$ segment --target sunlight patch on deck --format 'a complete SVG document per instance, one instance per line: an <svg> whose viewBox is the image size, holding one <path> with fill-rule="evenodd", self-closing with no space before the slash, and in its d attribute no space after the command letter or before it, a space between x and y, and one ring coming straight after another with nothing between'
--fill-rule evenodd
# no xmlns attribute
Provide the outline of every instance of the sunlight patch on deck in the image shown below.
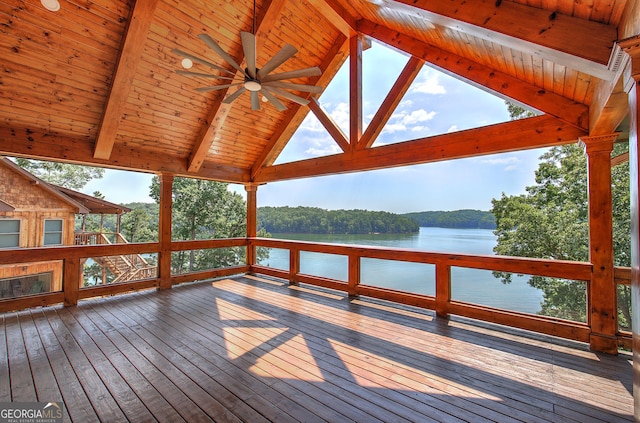
<svg viewBox="0 0 640 423"><path fill-rule="evenodd" d="M310 293L314 295L317 295L336 300L342 300L348 296L344 295L339 295L321 291L320 290L307 288L295 285L291 285L287 288L303 292Z"/></svg>
<svg viewBox="0 0 640 423"><path fill-rule="evenodd" d="M224 300L216 297L216 302L219 318L220 321L237 320L248 321L246 320L255 321L272 321L277 319L270 316L254 311L250 309Z"/></svg>
<svg viewBox="0 0 640 423"><path fill-rule="evenodd" d="M260 346L265 338L270 339L275 337L286 331L285 327L281 329L273 328L263 328L255 327L249 328L252 333L248 333L245 328L230 327L223 329L224 338L228 358L235 359L244 355ZM260 340L255 337L260 335Z"/></svg>
<svg viewBox="0 0 640 423"><path fill-rule="evenodd" d="M279 345L257 359L255 364L248 369L261 377L272 377L284 379L289 379L293 378L310 382L324 382L324 378L303 336L299 334ZM292 361L299 362L304 362L303 369Z"/></svg>
<svg viewBox="0 0 640 423"><path fill-rule="evenodd" d="M328 341L351 374L354 380L360 385L366 387L380 387L398 390L407 390L429 394L441 395L445 393L466 398L479 398L492 401L501 401L501 398L492 395L466 386L456 382L405 364L395 360L360 349L330 338ZM368 366L371 361L376 366Z"/></svg>

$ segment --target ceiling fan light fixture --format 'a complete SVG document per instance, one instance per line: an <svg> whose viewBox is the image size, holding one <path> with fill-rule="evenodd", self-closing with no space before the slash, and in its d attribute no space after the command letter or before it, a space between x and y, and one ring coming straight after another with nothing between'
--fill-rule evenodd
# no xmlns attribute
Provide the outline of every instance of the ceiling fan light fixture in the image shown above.
<svg viewBox="0 0 640 423"><path fill-rule="evenodd" d="M61 6L60 7L60 2L57 0L41 0L41 3L43 7L50 11L55 12L59 11Z"/></svg>
<svg viewBox="0 0 640 423"><path fill-rule="evenodd" d="M250 79L246 79L244 83L244 87L249 91L253 92L257 92L261 90L262 86L260 82L258 80Z"/></svg>
<svg viewBox="0 0 640 423"><path fill-rule="evenodd" d="M192 60L188 58L184 58L181 62L181 66L185 69L191 69L193 65L193 61Z"/></svg>

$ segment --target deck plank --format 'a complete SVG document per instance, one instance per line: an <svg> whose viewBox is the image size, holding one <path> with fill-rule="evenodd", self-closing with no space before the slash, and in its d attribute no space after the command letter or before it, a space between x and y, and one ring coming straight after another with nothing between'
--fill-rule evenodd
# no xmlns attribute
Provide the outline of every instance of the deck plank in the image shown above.
<svg viewBox="0 0 640 423"><path fill-rule="evenodd" d="M63 397L47 356L36 326L29 312L22 312L20 315L20 323L24 341L32 373L38 401L43 402L63 402ZM63 419L67 421L70 419L67 408L62 407Z"/></svg>
<svg viewBox="0 0 640 423"><path fill-rule="evenodd" d="M8 351L8 358L11 393L11 401L16 402L31 402L37 400L35 385L32 377L30 365L26 351L25 343L17 312L8 316L6 324L6 332Z"/></svg>
<svg viewBox="0 0 640 423"><path fill-rule="evenodd" d="M438 422L585 422L633 420L632 373L629 355L609 356L590 352L585 345L461 318L437 319L431 311L365 298L348 298L344 293L302 285L296 287L275 279L245 276L175 287L165 291L152 291L81 302L76 308L50 307L0 315L4 335L0 340L0 377L0 397L62 400L68 413L64 421L212 421L293 422L297 421Z"/></svg>
<svg viewBox="0 0 640 423"><path fill-rule="evenodd" d="M6 315L0 315L0 327L1 331L0 342L0 402L11 402L11 393L9 369L7 342L7 328L5 325Z"/></svg>

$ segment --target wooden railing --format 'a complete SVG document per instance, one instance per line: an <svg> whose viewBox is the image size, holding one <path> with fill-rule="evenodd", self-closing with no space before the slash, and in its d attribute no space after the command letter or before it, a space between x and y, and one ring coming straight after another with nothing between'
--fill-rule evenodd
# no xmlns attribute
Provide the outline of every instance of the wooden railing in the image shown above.
<svg viewBox="0 0 640 423"><path fill-rule="evenodd" d="M593 301L589 297L592 268L591 263L501 256L483 256L463 254L438 253L380 247L328 244L261 238L253 238L250 244L252 248L259 247L276 248L289 251L289 270L276 269L255 264L250 267L250 271L286 279L293 283L301 282L343 291L353 295L362 295L435 310L437 316L457 315L589 343L590 327L589 312L585 323L576 322L550 317L511 311L451 299L451 267L466 268L560 278L585 282L588 305ZM361 262L362 258L369 258L435 265L435 295L425 295L361 284ZM343 256L348 258L348 282L300 273L300 255L302 251ZM626 268L615 268L616 284L630 284L630 270ZM632 334L621 331L618 335L619 345L630 348Z"/></svg>
<svg viewBox="0 0 640 423"><path fill-rule="evenodd" d="M289 251L289 270L271 268L254 263L177 275L171 275L171 284L176 284L249 272L282 278L292 283L306 283L338 290L354 295L367 296L435 310L438 316L458 315L584 342L589 342L590 321L583 323L489 307L451 299L451 267L458 267L562 278L570 280L584 281L588 294L592 268L590 263L497 256L482 256L463 254L439 253L368 246L325 244L264 238L234 238L191 241L175 241L171 243L171 252L192 250L237 247L245 247L249 251L258 247L277 248ZM129 243L123 244L0 250L0 265L52 260L62 260L64 264L63 292L46 293L11 299L0 300L0 312L63 302L71 305L82 299L148 288L159 287L159 277L155 274L152 278L80 289L80 259L99 256L129 255L160 253L160 243ZM369 258L435 265L435 295L425 295L361 284L361 262L362 258ZM315 275L300 273L300 255L302 251L346 256L348 264L348 277L346 282ZM630 269L616 267L615 276L617 284L630 284ZM618 340L621 345L630 347L630 333L618 333ZM402 279L404 275L398 274L398 279ZM246 254L252 258L256 254ZM592 298L587 298L589 305Z"/></svg>

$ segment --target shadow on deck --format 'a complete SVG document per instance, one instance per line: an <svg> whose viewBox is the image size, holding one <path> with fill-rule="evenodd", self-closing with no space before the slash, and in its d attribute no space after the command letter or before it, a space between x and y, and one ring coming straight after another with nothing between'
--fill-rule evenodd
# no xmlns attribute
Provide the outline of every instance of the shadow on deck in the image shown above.
<svg viewBox="0 0 640 423"><path fill-rule="evenodd" d="M551 421L575 422L633 420L631 355L609 356L591 352L581 344L458 318L436 318L432 312L365 298L349 299L344 293L303 285L295 287L276 279L246 276L174 287L166 291L152 291L81 302L76 308L50 307L0 315L5 337L0 338L0 401L63 401L68 421L278 421L384 422L409 421L515 421L538 422Z"/></svg>

